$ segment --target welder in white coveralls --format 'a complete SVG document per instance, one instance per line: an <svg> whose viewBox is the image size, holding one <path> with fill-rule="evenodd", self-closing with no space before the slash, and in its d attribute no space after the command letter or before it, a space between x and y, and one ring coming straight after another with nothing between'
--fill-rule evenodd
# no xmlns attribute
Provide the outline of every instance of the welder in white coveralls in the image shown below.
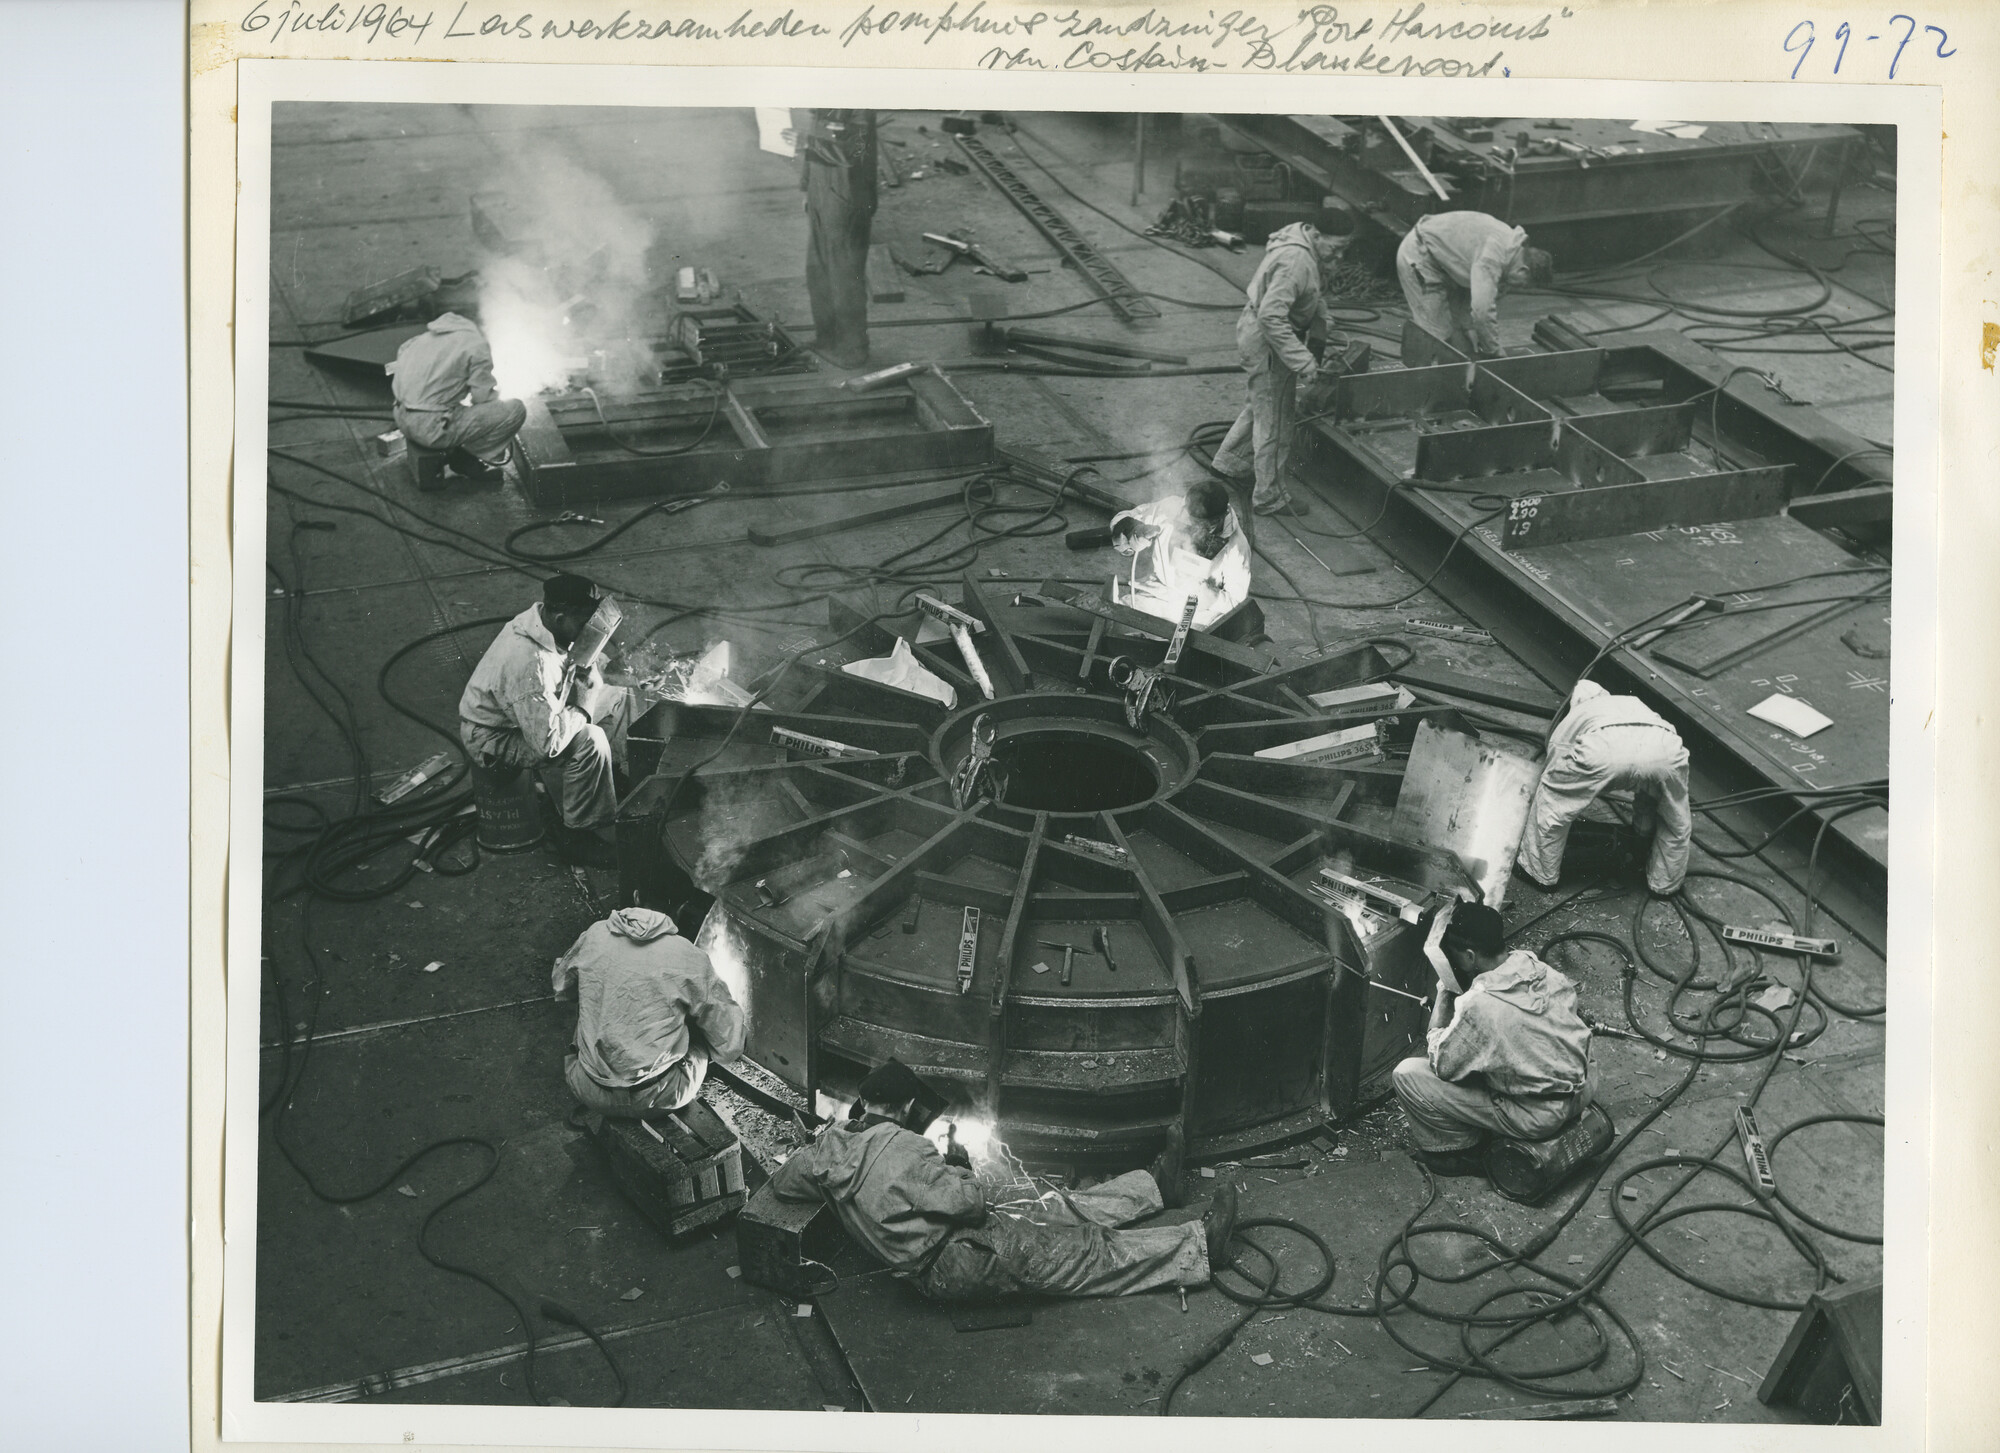
<svg viewBox="0 0 2000 1453"><path fill-rule="evenodd" d="M1215 453L1212 466L1240 491L1251 480L1249 507L1254 514L1305 513L1304 502L1293 500L1285 481L1296 429L1300 390L1316 391L1321 375L1312 344L1324 345L1327 323L1324 290L1326 278L1347 248L1347 239L1324 236L1308 223L1296 223L1280 229L1268 238L1265 254L1248 285L1246 303L1235 328L1239 359L1246 371L1249 399Z"/></svg>
<svg viewBox="0 0 2000 1453"><path fill-rule="evenodd" d="M1634 828L1653 839L1645 879L1654 893L1671 894L1681 888L1688 866L1692 826L1689 796L1689 755L1676 730L1636 697L1614 695L1593 681L1581 680L1573 691L1566 711L1554 728L1541 778L1532 799L1516 866L1541 887L1554 888L1558 878L1572 822L1607 789L1630 788L1634 794Z"/></svg>
<svg viewBox="0 0 2000 1453"><path fill-rule="evenodd" d="M464 478L482 482L496 479L508 456L511 442L525 423L526 409L522 401L498 397L491 349L481 329L469 319L448 311L430 322L424 332L405 341L387 370L391 376L395 422L408 440L422 447L447 451L447 466Z"/></svg>
<svg viewBox="0 0 2000 1453"><path fill-rule="evenodd" d="M976 1302L1022 1292L1074 1297L1121 1295L1168 1287L1203 1286L1226 1254L1236 1219L1236 1189L1224 1183L1203 1220L1131 1228L1181 1198L1183 1149L1178 1126L1151 1169L1131 1171L1087 1190L1011 1193L998 1200L975 1175L966 1149L954 1141L943 1155L925 1134L940 1098L905 1066L891 1059L866 1078L847 1121L827 1125L810 1145L792 1153L771 1179L774 1193L785 1200L827 1202L853 1239L931 1301Z"/></svg>
<svg viewBox="0 0 2000 1453"><path fill-rule="evenodd" d="M1552 260L1547 252L1528 246L1526 232L1480 211L1453 211L1419 218L1399 245L1395 264L1412 319L1427 332L1472 357L1494 357L1501 353L1498 331L1498 300L1508 289L1520 286L1546 287L1552 279Z"/></svg>

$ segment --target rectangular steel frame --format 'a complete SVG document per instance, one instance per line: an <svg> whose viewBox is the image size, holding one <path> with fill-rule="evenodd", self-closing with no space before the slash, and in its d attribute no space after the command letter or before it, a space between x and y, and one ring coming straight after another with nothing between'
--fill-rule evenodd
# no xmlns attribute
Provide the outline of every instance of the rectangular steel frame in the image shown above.
<svg viewBox="0 0 2000 1453"><path fill-rule="evenodd" d="M809 480L979 466L993 459L993 427L942 374L925 371L868 393L851 393L816 378L766 377L732 382L720 396L698 387L675 387L601 404L582 394L546 395L528 401L528 418L518 438L524 488L532 502L548 508L623 498L691 495L725 483L734 488L773 486ZM688 443L636 444L631 435L650 432L699 439L679 453L664 452Z"/></svg>

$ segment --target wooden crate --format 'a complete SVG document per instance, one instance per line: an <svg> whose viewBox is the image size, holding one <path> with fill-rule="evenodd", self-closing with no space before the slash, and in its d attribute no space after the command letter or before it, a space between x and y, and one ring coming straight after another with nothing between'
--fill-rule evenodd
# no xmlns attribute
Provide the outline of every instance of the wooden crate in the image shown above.
<svg viewBox="0 0 2000 1453"><path fill-rule="evenodd" d="M647 1121L605 1118L592 1131L615 1184L662 1234L673 1239L724 1219L744 1205L745 1189L741 1142L708 1106L697 1100L680 1111L650 1116ZM649 1123L659 1139L647 1131Z"/></svg>

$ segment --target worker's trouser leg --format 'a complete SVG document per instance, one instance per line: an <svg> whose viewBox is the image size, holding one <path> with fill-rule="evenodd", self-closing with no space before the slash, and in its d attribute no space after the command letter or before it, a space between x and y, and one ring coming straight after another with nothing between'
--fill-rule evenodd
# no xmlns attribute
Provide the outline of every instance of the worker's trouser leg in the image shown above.
<svg viewBox="0 0 2000 1453"><path fill-rule="evenodd" d="M1469 294L1434 269L1414 231L1406 234L1395 255L1397 272L1411 319L1432 336L1469 355L1472 351Z"/></svg>
<svg viewBox="0 0 2000 1453"><path fill-rule="evenodd" d="M817 346L837 363L851 367L866 362L868 353L866 265L872 222L869 210L848 193L848 180L841 169L813 163L809 169L807 195L809 238L806 278Z"/></svg>
<svg viewBox="0 0 2000 1453"><path fill-rule="evenodd" d="M1517 1098L1499 1094L1484 1086L1449 1082L1440 1078L1426 1059L1418 1055L1398 1063L1392 1074L1394 1092L1409 1124L1413 1144L1422 1151L1437 1153L1473 1148L1489 1131L1511 1139L1542 1140L1559 1133L1593 1097L1595 1078L1594 1066L1582 1095L1544 1098Z"/></svg>
<svg viewBox="0 0 2000 1453"><path fill-rule="evenodd" d="M562 822L571 829L588 829L608 825L615 817L617 798L612 766L624 756L626 736L635 703L630 690L616 689L601 703L602 720L578 731L560 754L551 759L532 750L518 731L491 729L461 722L461 739L481 766L515 766L536 770L555 799Z"/></svg>
<svg viewBox="0 0 2000 1453"><path fill-rule="evenodd" d="M1075 1297L1123 1295L1169 1286L1199 1286L1209 1281L1205 1226L1199 1219L1169 1226L1117 1229L1163 1209L1159 1188L1147 1171L1134 1171L1086 1192L1051 1193L1018 1214L995 1208L982 1226L955 1231L917 1284L926 1296L939 1301L978 1301L1023 1292Z"/></svg>
<svg viewBox="0 0 2000 1453"><path fill-rule="evenodd" d="M564 1078L578 1102L588 1109L610 1117L635 1117L682 1109L696 1098L703 1084L711 1058L709 1049L698 1041L691 1043L686 1057L655 1078L632 1087L606 1087L593 1080L583 1068L577 1054L565 1057Z"/></svg>
<svg viewBox="0 0 2000 1453"><path fill-rule="evenodd" d="M1570 829L1576 818L1605 790L1615 785L1631 786L1656 800L1657 821L1647 872L1648 887L1662 894L1677 891L1685 879L1692 828L1688 791L1688 753L1676 733L1656 725L1604 725L1582 735L1546 764L1531 802L1517 863L1525 874L1545 888L1558 882Z"/></svg>
<svg viewBox="0 0 2000 1453"><path fill-rule="evenodd" d="M496 398L487 402L440 412L395 410L395 420L407 438L421 446L436 449L461 449L494 468L505 463L509 444L525 423L526 407L520 400Z"/></svg>
<svg viewBox="0 0 2000 1453"><path fill-rule="evenodd" d="M1275 508L1287 498L1286 479L1297 425L1296 412L1297 379L1268 348L1246 374L1249 399L1214 456L1214 468L1236 480L1254 473L1251 510ZM1239 510L1239 517L1247 521L1251 514Z"/></svg>

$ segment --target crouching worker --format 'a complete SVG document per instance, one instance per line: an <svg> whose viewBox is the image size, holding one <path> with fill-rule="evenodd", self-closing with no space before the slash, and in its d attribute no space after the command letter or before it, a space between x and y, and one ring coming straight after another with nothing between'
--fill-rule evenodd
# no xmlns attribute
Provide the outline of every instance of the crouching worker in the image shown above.
<svg viewBox="0 0 2000 1453"><path fill-rule="evenodd" d="M1115 549L1132 558L1129 591L1122 603L1177 623L1190 595L1198 600L1192 627L1205 631L1249 597L1251 568L1247 540L1226 488L1210 479L1195 482L1182 497L1170 496L1118 514L1110 524Z"/></svg>
<svg viewBox="0 0 2000 1453"><path fill-rule="evenodd" d="M868 1076L846 1122L827 1125L812 1145L794 1153L772 1178L776 1195L796 1201L822 1200L831 1205L850 1236L932 1301L979 1302L1021 1292L1070 1297L1125 1295L1159 1288L1200 1286L1210 1281L1211 1262L1224 1259L1237 1214L1234 1187L1222 1187L1203 1221L1121 1230L1180 1201L1182 1147L1178 1128L1152 1168L1130 1172L1086 1191L1050 1191L1036 1200L990 1201L963 1148L955 1145L948 1160L924 1134L942 1100L901 1063L891 1061Z"/></svg>
<svg viewBox="0 0 2000 1453"><path fill-rule="evenodd" d="M1682 887L1688 866L1692 828L1689 794L1689 755L1676 730L1636 697L1614 695L1593 681L1581 680L1553 730L1541 778L1533 796L1516 864L1526 876L1546 890L1557 885L1572 823L1606 790L1629 787L1634 793L1634 829L1652 842L1645 876L1650 889L1665 896Z"/></svg>
<svg viewBox="0 0 2000 1453"><path fill-rule="evenodd" d="M565 1059L565 1081L583 1107L610 1117L636 1117L683 1108L696 1098L711 1062L730 1063L742 1053L746 1018L727 987L714 973L707 954L677 933L675 923L663 913L638 907L621 909L586 929L554 966L552 981L557 1000L575 997L579 1009L573 1051Z"/></svg>
<svg viewBox="0 0 2000 1453"><path fill-rule="evenodd" d="M631 690L606 685L596 664L575 670L567 655L601 599L589 580L561 573L545 581L543 601L517 615L500 631L475 668L459 702L460 738L476 764L484 768L528 768L542 771L559 811L556 845L568 862L597 866L617 866L615 844L610 835L618 801L613 765L621 765L635 701Z"/></svg>
<svg viewBox="0 0 2000 1453"><path fill-rule="evenodd" d="M1424 1056L1407 1058L1393 1070L1393 1089L1408 1121L1417 1158L1437 1175L1473 1175L1482 1171L1476 1151L1489 1132L1514 1140L1543 1141L1564 1132L1593 1099L1595 1076L1590 1057L1591 1032L1576 1012L1576 987L1567 977L1526 950L1505 951L1501 914L1480 903L1460 903L1429 918L1426 951L1440 977Z"/></svg>
<svg viewBox="0 0 2000 1453"><path fill-rule="evenodd" d="M429 323L425 331L404 342L387 370L391 377L395 421L408 440L420 446L447 451L447 466L455 473L473 482L497 481L513 441L527 419L523 402L498 396L490 344L478 326L469 319L448 311Z"/></svg>

